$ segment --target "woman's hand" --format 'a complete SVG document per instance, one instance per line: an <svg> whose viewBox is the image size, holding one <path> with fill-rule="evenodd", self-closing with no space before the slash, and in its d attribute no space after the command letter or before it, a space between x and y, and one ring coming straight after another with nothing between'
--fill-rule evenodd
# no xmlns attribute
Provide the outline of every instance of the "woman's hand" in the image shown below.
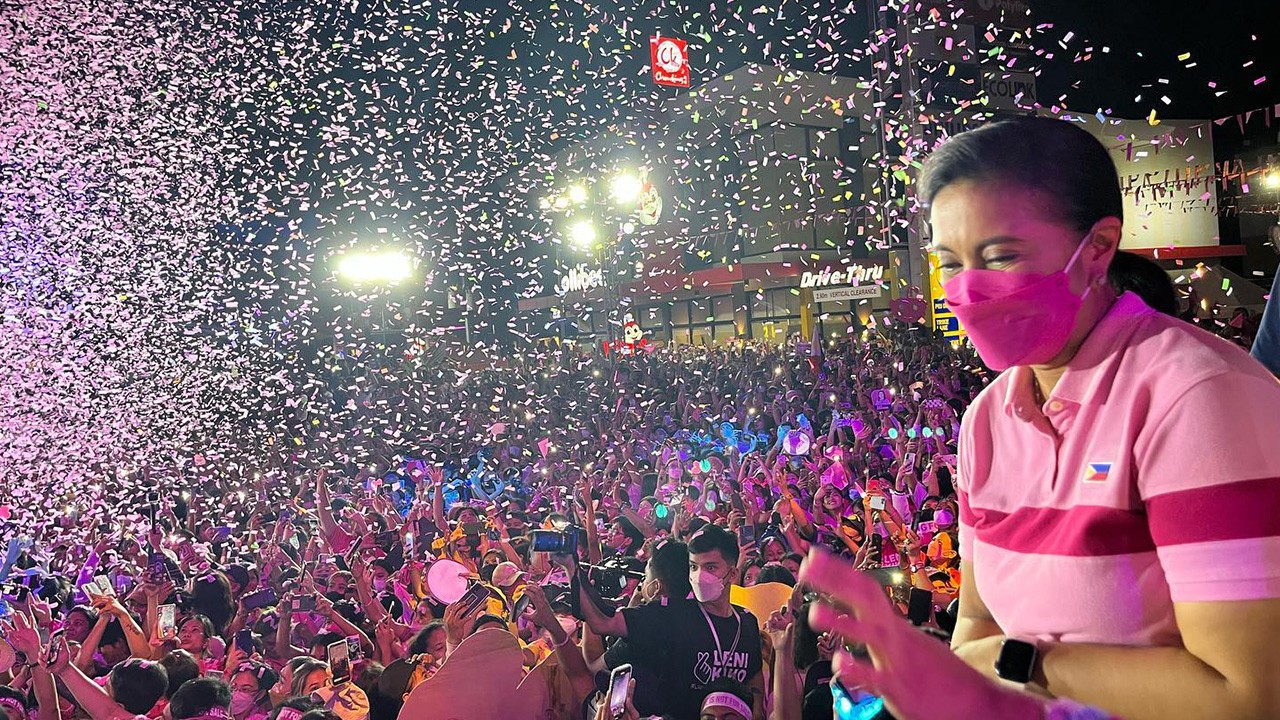
<svg viewBox="0 0 1280 720"><path fill-rule="evenodd" d="M733 510L727 517L727 526L730 531L735 533L742 524L743 522L743 513L737 510Z"/></svg>
<svg viewBox="0 0 1280 720"><path fill-rule="evenodd" d="M887 601L878 583L829 553L814 548L801 569L799 581L826 596L810 608L810 622L815 630L832 632L842 644L861 643L867 646L872 661L857 660L845 649L837 648L833 662L834 675L848 688L860 688L884 698L892 713L898 717L927 717L933 720L961 720L977 717L1042 718L1041 703L1032 696L999 687L965 664L944 644L908 625Z"/></svg>
<svg viewBox="0 0 1280 720"><path fill-rule="evenodd" d="M49 603L32 592L28 596L28 607L36 623L36 627L49 627L52 623L52 611Z"/></svg>
<svg viewBox="0 0 1280 720"><path fill-rule="evenodd" d="M35 618L22 611L15 611L1 633L3 637L14 650L26 655L28 663L39 662L42 653L41 640Z"/></svg>
<svg viewBox="0 0 1280 720"><path fill-rule="evenodd" d="M470 634L475 620L484 608L484 603L468 613L464 613L462 605L456 602L447 606L444 616L444 620L446 632L446 641L450 647L455 647L459 644Z"/></svg>
<svg viewBox="0 0 1280 720"><path fill-rule="evenodd" d="M635 679L629 681L626 703L623 712L618 720L640 720L640 716L633 704L633 697L635 685ZM609 711L609 703L607 697L602 697L598 702L595 716L595 720L615 720Z"/></svg>
<svg viewBox="0 0 1280 720"><path fill-rule="evenodd" d="M334 603L328 598L323 595L317 594L315 601L315 612L327 618L332 618L335 613Z"/></svg>
<svg viewBox="0 0 1280 720"><path fill-rule="evenodd" d="M533 622L544 629L548 631L555 643L559 644L566 640L567 634L552 610L542 587L533 583L525 585L524 595L529 598L534 611Z"/></svg>
<svg viewBox="0 0 1280 720"><path fill-rule="evenodd" d="M41 662L50 673L58 674L66 670L71 666L72 652L67 642L65 634L61 634L51 641L51 656L47 658L41 658Z"/></svg>
<svg viewBox="0 0 1280 720"><path fill-rule="evenodd" d="M96 596L92 598L92 605L99 613L109 615L118 618L128 615L126 609L122 606L116 598L105 596Z"/></svg>
<svg viewBox="0 0 1280 720"><path fill-rule="evenodd" d="M224 668L225 679L231 680L237 668L248 659L243 650L233 644L227 653Z"/></svg>
<svg viewBox="0 0 1280 720"><path fill-rule="evenodd" d="M784 607L771 613L766 624L766 631L775 652L787 652L792 646L792 640L794 633L794 621L789 606Z"/></svg>

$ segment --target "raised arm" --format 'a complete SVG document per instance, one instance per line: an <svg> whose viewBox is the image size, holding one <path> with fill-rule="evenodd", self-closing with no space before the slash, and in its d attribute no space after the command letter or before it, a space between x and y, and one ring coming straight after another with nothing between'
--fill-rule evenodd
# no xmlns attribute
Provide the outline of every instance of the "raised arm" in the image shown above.
<svg viewBox="0 0 1280 720"><path fill-rule="evenodd" d="M85 675L81 670L71 663L69 649L64 635L54 640L54 657L47 667L65 686L88 716L97 720L133 720L134 714L127 711L108 695L107 691Z"/></svg>
<svg viewBox="0 0 1280 720"><path fill-rule="evenodd" d="M60 720L60 710L53 677L49 671L41 662L45 655L38 628L38 620L23 610L17 610L11 617L12 628L4 637L15 650L22 653L30 660L31 682L37 699L38 713L36 720Z"/></svg>
<svg viewBox="0 0 1280 720"><path fill-rule="evenodd" d="M316 509L322 532L332 545L337 545L333 541L337 539L342 531L333 515L331 507L331 500L326 482L327 470L321 467L316 476Z"/></svg>
<svg viewBox="0 0 1280 720"><path fill-rule="evenodd" d="M543 589L538 584L528 584L525 590L526 596L530 598L534 609L534 622L548 631L552 639L554 651L574 690L574 701L570 707L580 707L586 699L595 689L592 675L579 648L559 623L546 598Z"/></svg>

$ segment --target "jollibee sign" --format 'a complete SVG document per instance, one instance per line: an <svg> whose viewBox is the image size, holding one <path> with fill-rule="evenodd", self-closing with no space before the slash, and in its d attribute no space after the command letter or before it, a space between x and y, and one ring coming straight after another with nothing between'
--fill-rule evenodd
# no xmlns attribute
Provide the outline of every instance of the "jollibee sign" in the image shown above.
<svg viewBox="0 0 1280 720"><path fill-rule="evenodd" d="M688 88L691 83L691 74L688 57L687 44L686 40L657 35L650 37L650 47L652 74L655 84L673 87Z"/></svg>

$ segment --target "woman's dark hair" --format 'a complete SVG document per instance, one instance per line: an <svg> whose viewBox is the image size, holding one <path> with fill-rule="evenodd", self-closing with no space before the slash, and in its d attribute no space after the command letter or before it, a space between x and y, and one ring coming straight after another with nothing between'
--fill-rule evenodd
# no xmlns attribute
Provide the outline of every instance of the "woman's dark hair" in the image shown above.
<svg viewBox="0 0 1280 720"><path fill-rule="evenodd" d="M180 649L176 649L163 656L159 663L167 671L168 684L164 695L170 699L182 685L199 677L201 670L199 662L190 652Z"/></svg>
<svg viewBox="0 0 1280 720"><path fill-rule="evenodd" d="M226 576L220 571L214 571L196 579L193 585L190 606L195 612L208 618L219 635L224 632L234 613L235 607L231 594L230 584Z"/></svg>
<svg viewBox="0 0 1280 720"><path fill-rule="evenodd" d="M211 619L204 615L197 613L198 614L189 615L181 620L179 627L187 622L194 620L199 623L205 636L206 642L214 638L217 634L215 627Z"/></svg>
<svg viewBox="0 0 1280 720"><path fill-rule="evenodd" d="M1179 315L1180 306L1174 286L1169 276L1156 262L1143 256L1125 251L1116 251L1107 271L1108 280L1119 294L1130 290L1138 295L1148 306L1164 314L1175 317Z"/></svg>
<svg viewBox="0 0 1280 720"><path fill-rule="evenodd" d="M385 666L375 661L365 660L360 660L353 664L353 684L364 692L371 702L374 696L378 695L378 687L380 678L385 671Z"/></svg>
<svg viewBox="0 0 1280 720"><path fill-rule="evenodd" d="M250 660L242 663L236 667L234 672L229 679L233 679L235 674L246 672L254 676L258 687L259 691L266 691L271 689L280 679L279 674L269 666L264 663Z"/></svg>
<svg viewBox="0 0 1280 720"><path fill-rule="evenodd" d="M431 635L435 632L445 630L445 626L443 620L433 620L416 633L414 637L409 644L406 650L409 656L426 654Z"/></svg>
<svg viewBox="0 0 1280 720"><path fill-rule="evenodd" d="M182 720L207 714L211 710L216 707L225 711L229 710L231 699L231 691L229 685L221 679L202 677L184 683L172 697L169 707L173 720Z"/></svg>
<svg viewBox="0 0 1280 720"><path fill-rule="evenodd" d="M99 643L100 646L110 646L128 640L121 624L117 619L112 618L105 626L102 636Z"/></svg>
<svg viewBox="0 0 1280 720"><path fill-rule="evenodd" d="M756 580L757 584L761 584L769 582L779 582L794 587L796 583L796 579L793 573L787 568L779 564L770 563L763 567Z"/></svg>
<svg viewBox="0 0 1280 720"><path fill-rule="evenodd" d="M298 720L343 720L335 711L322 708L317 708L305 712Z"/></svg>
<svg viewBox="0 0 1280 720"><path fill-rule="evenodd" d="M29 713L35 709L26 694L6 685L0 687L0 699L8 699L18 702Z"/></svg>
<svg viewBox="0 0 1280 720"><path fill-rule="evenodd" d="M683 543L670 540L657 544L648 563L653 576L661 582L669 597L676 599L685 599L691 591L689 576L689 568L688 547Z"/></svg>
<svg viewBox="0 0 1280 720"><path fill-rule="evenodd" d="M295 696L302 696L310 675L315 672L321 670L328 670L328 663L323 661L307 657L294 666L290 691L290 695Z"/></svg>
<svg viewBox="0 0 1280 720"><path fill-rule="evenodd" d="M1123 218L1123 201L1115 164L1103 144L1087 131L1070 122L1042 117L1023 117L993 123L957 135L944 142L925 162L920 182L920 196L926 206L930 206L940 191L952 184L969 180L987 184L1006 184L1033 191L1045 197L1044 210L1059 221L1083 234L1102 218L1110 217Z"/></svg>
<svg viewBox="0 0 1280 720"><path fill-rule="evenodd" d="M69 620L70 615L76 613L80 613L84 615L90 627L91 627L96 623L98 616L98 612L91 607L84 605L76 605L66 613L66 616Z"/></svg>
<svg viewBox="0 0 1280 720"><path fill-rule="evenodd" d="M110 672L108 680L112 695L123 708L134 715L140 715L148 713L160 698L164 697L168 688L168 676L165 667L158 662L136 659L130 659L116 665Z"/></svg>

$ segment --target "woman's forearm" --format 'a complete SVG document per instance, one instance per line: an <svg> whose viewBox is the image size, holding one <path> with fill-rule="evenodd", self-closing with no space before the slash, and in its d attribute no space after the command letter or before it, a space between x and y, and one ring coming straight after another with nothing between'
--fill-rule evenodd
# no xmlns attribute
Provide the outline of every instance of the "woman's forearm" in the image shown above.
<svg viewBox="0 0 1280 720"><path fill-rule="evenodd" d="M99 618L82 644L74 663L78 667L83 671L87 671L92 667L93 657L97 652L108 621L111 617L105 613L100 613Z"/></svg>
<svg viewBox="0 0 1280 720"><path fill-rule="evenodd" d="M1190 720L1221 718L1248 720L1280 717L1280 694L1275 690L1273 677L1261 681L1256 688L1247 684L1233 681L1183 647L1133 647L1091 644L1063 644L1049 644L1042 651L1043 676L1037 680L1052 694L1102 709L1128 720L1157 720L1174 717Z"/></svg>
<svg viewBox="0 0 1280 720"><path fill-rule="evenodd" d="M130 652L134 657L145 658L152 656L156 651L150 644L146 634L130 614L118 618L125 635Z"/></svg>
<svg viewBox="0 0 1280 720"><path fill-rule="evenodd" d="M77 667L71 665L57 674L78 703L90 717L101 720L114 720L118 718L129 718L134 717L108 695L106 691L81 672Z"/></svg>
<svg viewBox="0 0 1280 720"><path fill-rule="evenodd" d="M789 649L776 652L771 679L773 697L769 720L799 720L803 699L797 686L795 674L792 670L794 663L793 653Z"/></svg>
<svg viewBox="0 0 1280 720"><path fill-rule="evenodd" d="M61 720L61 715L53 678L46 668L37 665L32 667L32 682L37 701L38 711L37 720Z"/></svg>

